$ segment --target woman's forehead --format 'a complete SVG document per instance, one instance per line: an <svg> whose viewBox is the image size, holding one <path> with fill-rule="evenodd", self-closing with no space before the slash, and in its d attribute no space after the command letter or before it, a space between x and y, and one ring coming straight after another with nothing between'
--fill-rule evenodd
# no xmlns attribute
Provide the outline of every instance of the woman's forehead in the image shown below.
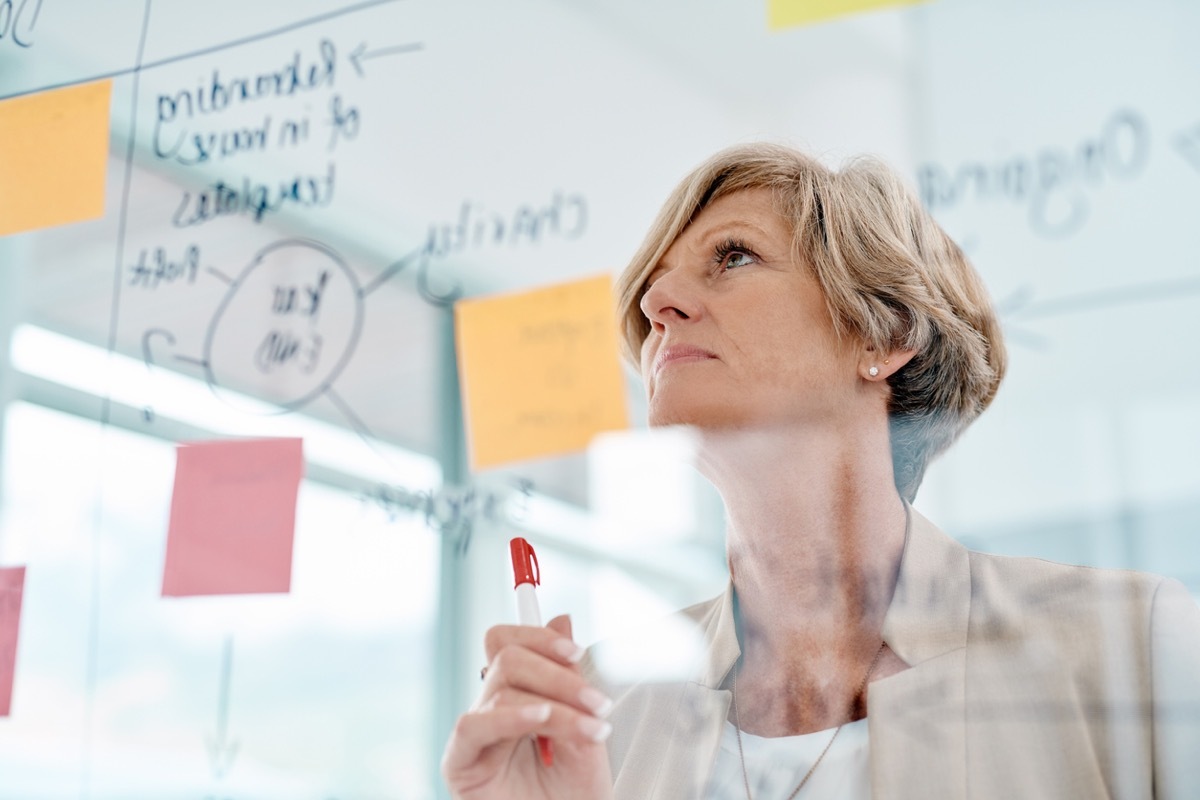
<svg viewBox="0 0 1200 800"><path fill-rule="evenodd" d="M790 242L791 229L787 221L778 213L769 189L740 190L741 191L720 197L698 213L666 250L652 271L670 268L675 260L707 249L715 243L730 237L749 238L760 247L777 241L781 246Z"/></svg>

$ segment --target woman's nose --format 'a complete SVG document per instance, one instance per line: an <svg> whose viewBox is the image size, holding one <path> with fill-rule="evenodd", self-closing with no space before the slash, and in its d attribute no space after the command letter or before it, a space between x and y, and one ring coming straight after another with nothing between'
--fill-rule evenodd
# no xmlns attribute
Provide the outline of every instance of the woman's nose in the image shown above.
<svg viewBox="0 0 1200 800"><path fill-rule="evenodd" d="M640 305L642 312L650 323L653 330L662 333L667 325L681 321L695 318L699 312L700 306L694 287L690 287L683 276L672 271L658 277L641 297Z"/></svg>

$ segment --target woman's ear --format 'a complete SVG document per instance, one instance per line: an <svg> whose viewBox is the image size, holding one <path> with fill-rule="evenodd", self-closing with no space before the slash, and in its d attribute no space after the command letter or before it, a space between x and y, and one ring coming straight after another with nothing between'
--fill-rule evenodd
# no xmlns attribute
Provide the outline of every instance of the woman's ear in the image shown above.
<svg viewBox="0 0 1200 800"><path fill-rule="evenodd" d="M884 381L901 368L916 355L917 351L912 349L890 351L880 359L879 353L873 345L865 345L859 365L859 373L864 380L873 381Z"/></svg>

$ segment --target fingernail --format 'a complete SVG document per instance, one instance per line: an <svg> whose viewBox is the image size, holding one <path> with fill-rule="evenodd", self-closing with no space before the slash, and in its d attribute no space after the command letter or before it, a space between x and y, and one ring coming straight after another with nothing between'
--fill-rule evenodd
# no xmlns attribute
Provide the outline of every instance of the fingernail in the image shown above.
<svg viewBox="0 0 1200 800"><path fill-rule="evenodd" d="M585 687L580 693L579 697L582 704L588 708L596 717L606 717L612 711L613 705L613 701L599 691L592 687Z"/></svg>
<svg viewBox="0 0 1200 800"><path fill-rule="evenodd" d="M567 660L571 663L578 663L583 657L586 651L581 646L569 639L565 638L559 638L552 645L553 650L559 655Z"/></svg>
<svg viewBox="0 0 1200 800"><path fill-rule="evenodd" d="M531 721L538 722L545 722L549 717L551 713L551 707L549 703L543 703L541 704L531 705L523 707L520 712L523 717Z"/></svg>
<svg viewBox="0 0 1200 800"><path fill-rule="evenodd" d="M581 717L578 723L580 731L586 736L596 742L601 742L607 739L612 731L612 725L606 721L590 717Z"/></svg>

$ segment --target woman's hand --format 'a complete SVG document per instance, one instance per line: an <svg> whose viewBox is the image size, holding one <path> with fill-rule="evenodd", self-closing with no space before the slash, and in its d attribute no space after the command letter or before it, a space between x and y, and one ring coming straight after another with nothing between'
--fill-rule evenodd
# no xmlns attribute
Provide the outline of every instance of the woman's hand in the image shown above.
<svg viewBox="0 0 1200 800"><path fill-rule="evenodd" d="M611 701L585 682L577 665L584 651L573 642L569 616L558 616L544 628L529 626L494 626L485 635L485 647L489 665L481 694L473 707L459 718L444 751L441 770L453 797L459 800L530 800L570 798L603 800L612 796L611 776L604 742L612 728L603 718L611 711ZM548 736L553 746L553 765L547 768L540 759L534 736Z"/></svg>

